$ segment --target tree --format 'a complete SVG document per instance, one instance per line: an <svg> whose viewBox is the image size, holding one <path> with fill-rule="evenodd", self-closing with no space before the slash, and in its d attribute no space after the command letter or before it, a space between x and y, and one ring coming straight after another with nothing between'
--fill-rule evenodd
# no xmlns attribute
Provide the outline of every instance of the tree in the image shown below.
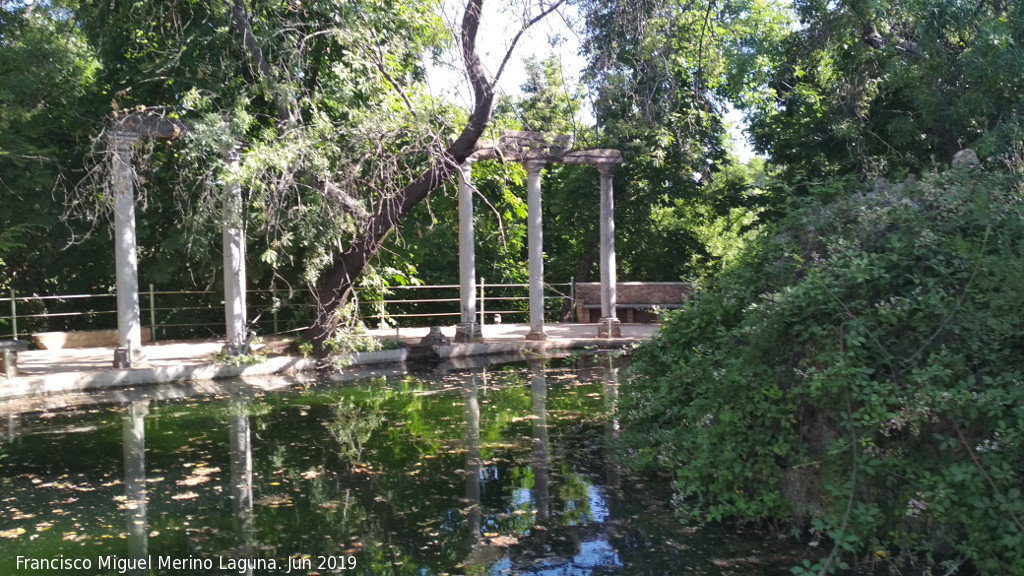
<svg viewBox="0 0 1024 576"><path fill-rule="evenodd" d="M896 0L854 2L801 1L794 3L802 25L792 30L766 54L771 73L770 97L745 101L756 146L786 168L791 177L821 182L821 177L854 171L869 177L918 171L947 164L957 151L971 146L983 157L999 154L1024 134L1020 125L1024 88L1024 7L1019 3L987 0L971 3L949 1L927 2Z"/></svg>
<svg viewBox="0 0 1024 576"><path fill-rule="evenodd" d="M758 0L725 3L707 2L676 3L657 0L641 2L580 2L586 27L585 50L590 58L585 77L593 95L599 145L621 148L627 161L616 175L617 204L616 227L623 279L672 280L702 274L707 265L701 263L715 258L696 228L674 225L684 219L664 217L683 205L723 216L732 208L755 209L765 197L714 185L715 174L732 166L723 120L726 102L745 96L755 98L764 80L762 56L754 47L775 45L770 41L788 27L787 13L773 2Z"/></svg>
<svg viewBox="0 0 1024 576"><path fill-rule="evenodd" d="M314 287L317 308L309 334L319 347L332 335L356 279L396 225L445 181L471 152L490 123L495 84L522 33L517 34L491 77L476 50L483 0L469 0L453 39L438 16L439 5L431 0L408 0L400 3L352 2L304 3L268 0L199 3L183 0L157 4L83 3L71 0L40 5L4 5L7 18L39 13L62 27L56 37L78 36L95 62L95 93L105 95L115 116L138 110L182 119L190 126L185 140L174 147L149 146L138 149L135 157L148 165L137 182L142 197L159 207L151 230L139 230L145 256L187 248L212 262L206 233L217 226L220 210L219 185L233 179L246 187L247 230L264 232L253 239L261 258L255 274ZM423 54L437 54L452 41L459 46L474 100L469 111L460 111L427 95L423 87ZM69 203L81 209L83 196L95 200L96 166L102 166L102 148L96 145L96 156ZM560 7L561 0L524 6L523 30ZM110 197L101 194L88 210L92 218L104 216ZM234 169L222 159L232 148L239 148L242 163ZM174 207L186 216L184 223L176 223L169 210Z"/></svg>
<svg viewBox="0 0 1024 576"><path fill-rule="evenodd" d="M81 288L97 282L96 270L88 266L96 258L86 257L75 270L69 263L76 260L60 250L67 242L67 234L79 231L55 226L60 214L61 184L70 177L63 167L80 162L80 140L94 126L87 113L94 103L92 97L100 67L84 36L73 24L34 5L11 8L5 2L0 15L0 259L5 261L0 287L37 291L60 282L63 286ZM91 243L82 249L92 257L100 247ZM72 270L58 280L57 276L65 267Z"/></svg>

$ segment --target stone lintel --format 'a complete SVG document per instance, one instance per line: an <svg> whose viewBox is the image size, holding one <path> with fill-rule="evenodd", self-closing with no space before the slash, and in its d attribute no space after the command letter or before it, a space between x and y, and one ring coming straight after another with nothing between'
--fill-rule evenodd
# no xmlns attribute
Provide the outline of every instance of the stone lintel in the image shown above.
<svg viewBox="0 0 1024 576"><path fill-rule="evenodd" d="M470 158L471 161L482 160L498 160L504 162L522 162L539 161L553 163L588 165L592 165L600 168L613 168L623 163L622 155L620 151L612 149L597 149L573 150L566 152L551 150L529 151L516 151L502 148L495 146L493 141L486 141L481 143Z"/></svg>
<svg viewBox="0 0 1024 576"><path fill-rule="evenodd" d="M583 150L574 150L565 154L559 162L569 164L580 164L593 165L599 167L613 167L623 164L623 158L622 154L619 150L611 149L587 149Z"/></svg>
<svg viewBox="0 0 1024 576"><path fill-rule="evenodd" d="M139 113L129 113L127 114L120 114L111 118L111 126L118 132L125 132L147 137L172 140L182 135L188 129L183 121L153 114Z"/></svg>

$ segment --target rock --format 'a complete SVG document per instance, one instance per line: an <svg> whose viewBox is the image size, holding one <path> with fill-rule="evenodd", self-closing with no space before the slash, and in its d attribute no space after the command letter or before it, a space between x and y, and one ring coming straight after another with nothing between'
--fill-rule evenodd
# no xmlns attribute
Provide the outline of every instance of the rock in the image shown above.
<svg viewBox="0 0 1024 576"><path fill-rule="evenodd" d="M976 153L971 149L963 149L955 154L952 161L953 168L972 167L979 166L980 162Z"/></svg>

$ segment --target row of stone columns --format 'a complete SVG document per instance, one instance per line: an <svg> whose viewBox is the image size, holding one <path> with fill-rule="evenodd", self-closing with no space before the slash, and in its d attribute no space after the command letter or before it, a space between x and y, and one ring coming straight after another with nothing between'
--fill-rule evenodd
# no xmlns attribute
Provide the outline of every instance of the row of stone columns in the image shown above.
<svg viewBox="0 0 1024 576"><path fill-rule="evenodd" d="M459 255L460 277L460 323L456 331L456 342L472 341L481 338L481 327L477 320L475 288L476 283L473 214L472 160L468 160L461 165L459 172ZM545 340L547 336L544 330L544 280L541 172L547 164L547 160L527 160L523 163L527 171L529 303L530 330L525 337L530 340ZM620 337L621 333L616 313L616 268L614 241L614 210L613 177L617 162L594 163L600 174L600 229L601 303L602 318L598 327L598 338Z"/></svg>
<svg viewBox="0 0 1024 576"><path fill-rule="evenodd" d="M127 368L142 360L140 309L138 291L138 272L131 151L140 133L124 130L116 130L111 133L112 161L111 181L115 207L115 253L119 341L114 356L114 367ZM224 191L223 218L223 242L226 336L226 351L231 355L247 353L245 270L245 243L240 185L229 178ZM471 171L473 160L467 160L459 169L459 221L460 323L456 332L456 341L471 341L481 338L481 327L477 320L475 289L476 282ZM601 317L597 337L618 337L620 332L616 315L613 180L614 170L619 161L579 162L595 165L600 172L600 215ZM528 232L530 329L526 339L544 341L544 283L541 172L548 160L529 159L524 162L528 175ZM239 159L236 150L225 151L225 160L232 174L237 168Z"/></svg>
<svg viewBox="0 0 1024 576"><path fill-rule="evenodd" d="M141 341L141 320L138 284L138 267L135 216L134 173L131 160L132 148L140 137L140 133L127 130L113 130L110 135L111 151L111 184L114 201L116 292L118 332L118 345L115 349L113 365L118 368L131 368L144 359ZM226 352L231 355L248 353L246 321L245 243L241 186L230 177L236 171L239 160L236 150L225 151L225 160L229 169L229 178L224 190L223 217L224 221L223 236L226 335Z"/></svg>

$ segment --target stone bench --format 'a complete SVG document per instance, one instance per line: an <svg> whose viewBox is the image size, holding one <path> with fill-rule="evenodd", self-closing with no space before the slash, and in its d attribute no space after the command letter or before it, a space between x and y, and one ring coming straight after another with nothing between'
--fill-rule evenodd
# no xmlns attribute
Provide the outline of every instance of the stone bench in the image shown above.
<svg viewBox="0 0 1024 576"><path fill-rule="evenodd" d="M17 374L17 355L19 351L23 351L28 349L28 343L17 340L4 340L0 342L0 371L8 378L14 378Z"/></svg>
<svg viewBox="0 0 1024 576"><path fill-rule="evenodd" d="M107 330L92 330L72 332L42 332L33 334L33 341L39 350L51 350L77 348L112 347L117 347L119 340L118 330L114 329ZM141 334L141 344L151 343L150 329L142 329Z"/></svg>
<svg viewBox="0 0 1024 576"><path fill-rule="evenodd" d="M657 310L677 309L682 306L684 300L690 297L690 285L682 282L625 282L616 284L616 316L621 323L658 323ZM600 321L601 314L600 283L576 283L574 306L578 323L596 323Z"/></svg>

